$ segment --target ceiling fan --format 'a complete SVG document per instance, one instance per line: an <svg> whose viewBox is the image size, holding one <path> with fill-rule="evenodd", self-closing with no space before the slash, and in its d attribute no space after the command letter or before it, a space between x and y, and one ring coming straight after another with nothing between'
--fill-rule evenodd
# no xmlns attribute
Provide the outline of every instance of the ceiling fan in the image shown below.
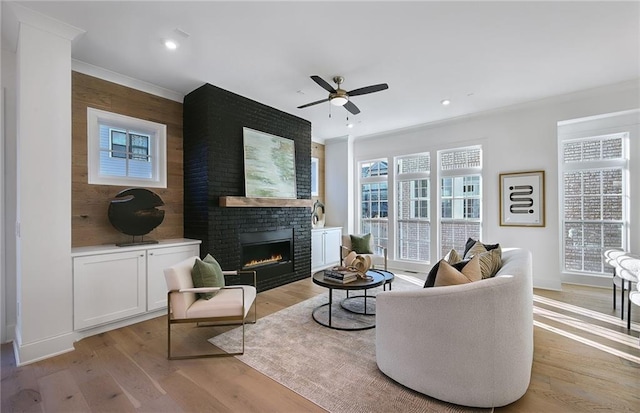
<svg viewBox="0 0 640 413"><path fill-rule="evenodd" d="M328 83L320 77L312 74L311 79L315 81L321 87L329 92L328 98L306 104L298 107L300 109L328 101L337 106L342 106L354 115L360 113L359 108L349 100L352 97L377 92L388 89L388 85L385 83L358 88L347 92L340 87L344 81L344 77L340 76L334 76L333 80L338 86L336 90Z"/></svg>

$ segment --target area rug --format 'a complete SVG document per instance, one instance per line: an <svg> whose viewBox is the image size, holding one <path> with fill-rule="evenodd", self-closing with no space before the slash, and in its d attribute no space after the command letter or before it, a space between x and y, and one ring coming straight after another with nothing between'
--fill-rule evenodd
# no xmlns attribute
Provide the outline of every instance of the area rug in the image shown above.
<svg viewBox="0 0 640 413"><path fill-rule="evenodd" d="M403 412L489 412L492 409L475 409L449 404L415 392L391 380L378 370L375 355L375 329L356 331L340 331L321 326L311 318L313 309L328 301L328 294L322 294L258 320L256 324L246 326L245 355L235 357L246 364L266 375L330 412L338 413ZM223 350L238 348L241 342L241 328L237 328L208 340ZM394 290L421 288L397 276L392 286ZM334 292L334 306L339 306L340 299L345 297L343 291Z"/></svg>

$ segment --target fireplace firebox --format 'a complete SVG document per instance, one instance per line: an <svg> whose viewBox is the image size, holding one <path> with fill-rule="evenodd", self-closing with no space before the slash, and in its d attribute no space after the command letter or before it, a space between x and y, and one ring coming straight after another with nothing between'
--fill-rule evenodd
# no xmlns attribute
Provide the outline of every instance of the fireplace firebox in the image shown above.
<svg viewBox="0 0 640 413"><path fill-rule="evenodd" d="M283 230L267 231L246 233L240 234L241 254L241 264L243 270L255 270L259 281L267 278L292 273L294 269L293 262L293 229L285 229Z"/></svg>

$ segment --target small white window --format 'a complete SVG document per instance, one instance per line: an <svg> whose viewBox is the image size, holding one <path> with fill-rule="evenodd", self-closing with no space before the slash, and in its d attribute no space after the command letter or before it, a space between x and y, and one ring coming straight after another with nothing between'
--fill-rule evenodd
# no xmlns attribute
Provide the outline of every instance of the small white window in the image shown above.
<svg viewBox="0 0 640 413"><path fill-rule="evenodd" d="M166 125L91 108L87 109L88 134L88 184L127 186L136 186L160 188L167 188L166 176Z"/></svg>
<svg viewBox="0 0 640 413"><path fill-rule="evenodd" d="M315 157L311 157L311 196L319 196L319 159Z"/></svg>

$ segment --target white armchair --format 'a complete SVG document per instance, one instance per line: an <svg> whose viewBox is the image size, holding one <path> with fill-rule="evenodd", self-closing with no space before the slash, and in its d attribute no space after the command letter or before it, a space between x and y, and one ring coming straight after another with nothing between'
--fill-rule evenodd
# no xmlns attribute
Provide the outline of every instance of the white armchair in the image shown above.
<svg viewBox="0 0 640 413"><path fill-rule="evenodd" d="M168 312L167 316L168 324L168 359L180 359L237 355L244 353L244 330L247 316L252 306L254 307L253 321L249 323L255 323L257 318L257 307L254 303L256 298L256 271L223 271L224 276L233 276L247 274L253 277L253 285L237 285L221 287L199 288L194 288L191 272L197 257L193 256L164 270L165 278L168 289ZM171 335L172 325L179 323L216 323L212 325L242 325L243 330L241 351L232 353L212 353L189 355L172 355L172 344ZM218 292L209 300L197 297L197 293L214 292Z"/></svg>
<svg viewBox="0 0 640 413"><path fill-rule="evenodd" d="M363 254L356 252L360 255L366 255L370 256L374 267L377 265L382 266L385 271L387 270L387 248L381 245L374 244L373 237L370 237L369 247L372 252L371 254ZM340 255L341 263L346 256L353 250L351 235L342 235L342 244L340 248Z"/></svg>

